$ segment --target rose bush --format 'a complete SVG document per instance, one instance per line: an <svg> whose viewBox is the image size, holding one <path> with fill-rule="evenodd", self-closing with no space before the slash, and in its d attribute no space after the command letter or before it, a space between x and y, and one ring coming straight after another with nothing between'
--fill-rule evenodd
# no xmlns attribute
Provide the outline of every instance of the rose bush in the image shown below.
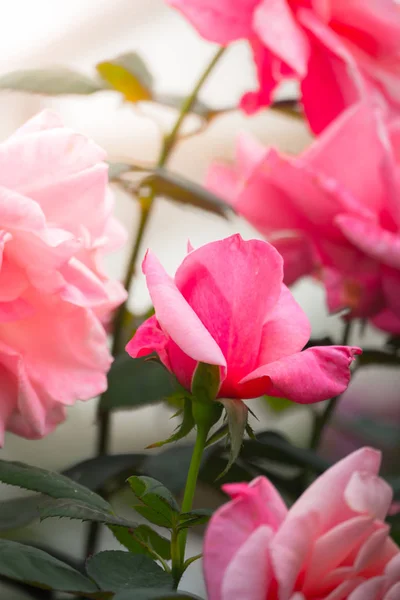
<svg viewBox="0 0 400 600"><path fill-rule="evenodd" d="M207 530L204 547L204 568L209 600L306 600L310 599L331 600L394 600L400 597L400 550L389 536L389 528L384 522L392 500L392 491L389 485L379 477L380 453L370 448L363 448L342 460L319 477L288 510L276 489L265 477L259 477L249 484L228 484L222 487L233 499L214 513Z"/></svg>
<svg viewBox="0 0 400 600"><path fill-rule="evenodd" d="M0 146L1 183L0 188L0 319L1 323L0 344L0 444L3 440L5 429L28 438L38 438L47 434L65 418L65 407L79 399L84 400L94 397L106 389L106 376L111 360L104 326L110 318L112 310L125 299L127 293L119 283L109 280L101 266L102 255L116 248L126 239L124 232L112 216L113 199L107 187L108 177L104 151L93 142L63 126L57 115L46 111L33 118Z"/></svg>
<svg viewBox="0 0 400 600"><path fill-rule="evenodd" d="M306 115L314 132L318 133L350 104L367 96L373 97L380 103L388 107L390 112L398 112L400 108L400 95L398 81L400 74L400 10L394 0L291 0L174 0L168 0L169 4L179 9L190 21L204 38L225 45L239 39L247 39L251 45L260 88L243 96L241 107L249 113L271 103L273 93L278 83L284 79L295 78L301 82L302 100Z"/></svg>
<svg viewBox="0 0 400 600"><path fill-rule="evenodd" d="M361 349L342 346L316 347L300 352L310 338L310 325L306 316L282 281L283 277L283 261L278 252L268 243L256 240L245 241L238 235L207 244L195 250L190 249L172 280L150 250L143 261L143 269L156 314L142 324L126 349L132 357L146 356L155 351L166 367L175 374L182 385L189 391L197 364L201 362L220 366L221 384L217 397L245 399L264 395L283 396L300 403L317 402L339 394L347 387L350 376L349 365Z"/></svg>

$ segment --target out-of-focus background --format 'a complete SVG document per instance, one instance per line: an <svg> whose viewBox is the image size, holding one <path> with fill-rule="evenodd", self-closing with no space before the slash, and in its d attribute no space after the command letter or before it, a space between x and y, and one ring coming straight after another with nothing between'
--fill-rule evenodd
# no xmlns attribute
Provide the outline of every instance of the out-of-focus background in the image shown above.
<svg viewBox="0 0 400 600"><path fill-rule="evenodd" d="M17 69L62 65L72 67L91 75L96 63L128 51L139 51L155 77L157 91L184 94L190 91L200 73L215 51L214 47L201 39L184 19L161 0L71 0L67 2L15 0L2 13L0 24L0 74ZM160 131L171 123L175 115L172 109L157 110L123 103L119 93L103 92L91 96L50 98L19 93L0 92L0 138L4 139L26 120L44 107L50 107L61 114L66 124L94 139L107 150L110 160L154 161L160 144ZM180 144L170 162L171 168L201 183L210 162L215 158L233 158L235 137L241 129L251 130L264 144L272 144L288 152L297 153L311 141L311 136L301 121L268 110L248 119L236 111L215 119L205 133L187 139ZM150 246L171 273L180 261L188 239L196 246L238 232L247 238L260 236L238 217L228 221L192 208L185 208L159 198L141 252ZM68 421L43 441L30 442L8 434L1 458L24 461L51 469L60 469L94 455L96 400L70 408ZM200 97L214 108L235 105L243 92L256 83L247 45L239 43L229 49L205 86ZM114 452L141 451L148 443L165 438L173 426L166 408L158 406L133 412L119 413L113 417L112 448ZM380 398L393 396L391 419L400 420L399 402L395 392L400 383L398 373L374 367L356 376L347 395L372 406L378 415ZM295 296L310 318L314 337L330 334L339 339L339 317L327 317L323 290L309 280L294 287ZM57 548L81 556L84 527L76 522L49 521L29 528L29 538L49 541L57 530ZM305 444L309 433L309 416L306 411L289 411L278 417L263 407L258 412L261 427L276 426L287 431L295 443ZM128 228L131 240L134 235L138 216L134 201L122 192L116 191L116 214ZM142 276L138 272L130 300L133 309L140 310L148 308L149 300ZM182 587L200 595L204 594L200 563L187 571ZM122 277L130 244L124 250L111 257L107 265L114 276ZM348 439L331 436L328 443L344 455L348 450ZM377 331L366 330L363 345L384 339ZM0 498L5 499L16 495L15 487L0 487ZM105 535L101 546L118 548L110 535ZM191 538L191 551L199 551L201 539ZM288 87L281 91L282 97L294 95L296 89ZM7 590L8 600L25 597L14 592Z"/></svg>

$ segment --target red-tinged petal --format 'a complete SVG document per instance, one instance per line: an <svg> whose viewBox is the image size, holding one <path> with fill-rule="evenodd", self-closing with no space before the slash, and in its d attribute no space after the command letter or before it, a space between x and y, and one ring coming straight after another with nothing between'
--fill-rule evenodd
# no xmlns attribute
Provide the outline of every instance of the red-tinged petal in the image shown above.
<svg viewBox="0 0 400 600"><path fill-rule="evenodd" d="M195 250L186 256L177 271L175 278L176 284L182 295L207 329L222 351L228 366L228 372L219 395L223 397L237 397L236 384L249 372L256 367L261 338L262 327L268 314L272 311L280 295L283 275L282 260L278 253L270 244L256 240L245 241L237 234L223 240L207 244Z"/></svg>
<svg viewBox="0 0 400 600"><path fill-rule="evenodd" d="M400 235L384 229L375 221L362 219L360 217L347 214L340 214L334 220L347 239L361 251L371 257L383 263L396 269L400 269Z"/></svg>
<svg viewBox="0 0 400 600"><path fill-rule="evenodd" d="M282 70L282 62L269 51L256 36L250 38L250 43L256 68L257 75L259 86L257 90L248 92L243 95L240 103L240 107L246 114L253 114L261 108L271 105L273 93L277 85L283 77Z"/></svg>
<svg viewBox="0 0 400 600"><path fill-rule="evenodd" d="M131 340L126 346L126 351L132 358L136 358L149 355L156 351L161 361L166 367L170 369L170 366L167 349L168 340L158 323L157 318L153 316L148 319L140 326Z"/></svg>
<svg viewBox="0 0 400 600"><path fill-rule="evenodd" d="M266 47L270 50L272 54L280 59L292 69L300 77L304 77L307 71L307 65L309 57L309 48L307 38L301 28L296 21L287 1L288 0L261 0L254 13L254 29L260 39Z"/></svg>
<svg viewBox="0 0 400 600"><path fill-rule="evenodd" d="M365 94L365 86L360 73L351 55L346 49L339 36L337 36L310 11L300 11L299 18L309 32L310 54L307 73L301 83L302 101L304 106L304 110L312 130L315 134L319 134L339 115L349 106L361 99ZM323 93L324 103L321 106L321 97Z"/></svg>
<svg viewBox="0 0 400 600"><path fill-rule="evenodd" d="M255 390L261 391L263 388L265 394L287 398L295 402L306 404L317 402L333 397L345 391L350 381L350 365L356 355L361 353L361 349L342 346L328 346L324 347L314 347L283 358L274 362L259 367L241 380L241 384L255 383Z"/></svg>
<svg viewBox="0 0 400 600"><path fill-rule="evenodd" d="M295 300L292 294L286 286L282 286L280 298L263 326L260 350L258 360L258 364L262 366L285 357L301 351L310 338L311 330L311 326L307 316Z"/></svg>
<svg viewBox="0 0 400 600"><path fill-rule="evenodd" d="M251 598L251 600L265 600L268 593L270 583L273 577L269 561L269 547L273 534L270 528L264 525L255 530L246 540L236 553L232 560L227 567L222 583L221 600L242 600L245 598ZM212 589L208 599L212 600L218 600L218 595L213 596Z"/></svg>
<svg viewBox="0 0 400 600"><path fill-rule="evenodd" d="M145 275L150 295L152 299L158 321L162 328L185 354L197 361L217 365L226 366L226 360L217 342L212 336L213 331L208 331L205 325L182 294L172 279L165 271L157 259L152 253L148 252L143 262L143 271ZM199 251L194 251L185 258L189 259Z"/></svg>
<svg viewBox="0 0 400 600"><path fill-rule="evenodd" d="M359 471L354 473L346 487L344 494L347 504L353 511L370 515L376 519L383 521L385 519L392 501L393 494L392 487L380 477Z"/></svg>
<svg viewBox="0 0 400 600"><path fill-rule="evenodd" d="M167 0L171 6L180 10L183 14L192 24L205 39L224 45L241 38L248 38L251 34L252 27L253 11L260 0L219 0L216 2L213 0Z"/></svg>

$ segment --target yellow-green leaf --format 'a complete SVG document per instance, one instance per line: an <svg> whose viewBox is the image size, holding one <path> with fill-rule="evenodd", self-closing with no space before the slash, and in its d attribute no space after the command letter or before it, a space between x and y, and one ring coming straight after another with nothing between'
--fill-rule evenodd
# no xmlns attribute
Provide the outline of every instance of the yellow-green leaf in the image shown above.
<svg viewBox="0 0 400 600"><path fill-rule="evenodd" d="M153 79L144 62L138 54L134 53L128 53L119 56L112 60L100 62L96 67L98 72L102 79L106 82L115 90L120 91L128 102L137 102L152 99L152 89Z"/></svg>

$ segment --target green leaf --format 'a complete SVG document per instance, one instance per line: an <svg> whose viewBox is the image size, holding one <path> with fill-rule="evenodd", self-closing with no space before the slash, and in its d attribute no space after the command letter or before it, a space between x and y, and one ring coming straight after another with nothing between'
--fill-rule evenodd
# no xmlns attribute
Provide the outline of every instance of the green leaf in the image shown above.
<svg viewBox="0 0 400 600"><path fill-rule="evenodd" d="M46 497L39 495L32 496L8 500L0 503L0 532L3 532L24 527L28 525L39 518L39 506L47 500Z"/></svg>
<svg viewBox="0 0 400 600"><path fill-rule="evenodd" d="M113 533L118 541L129 550L132 554L143 554L155 560L160 557L167 560L171 559L171 553L170 540L162 536L148 526L143 524L137 527L128 529L123 527L111 526L109 528Z"/></svg>
<svg viewBox="0 0 400 600"><path fill-rule="evenodd" d="M147 456L143 454L119 454L117 455L101 456L80 462L65 470L63 474L71 479L84 485L93 491L100 489L118 479L125 483L126 477L136 471ZM0 503L0 531L8 531L26 526L40 517L39 508L48 504L48 496L36 494L32 496L9 500Z"/></svg>
<svg viewBox="0 0 400 600"><path fill-rule="evenodd" d="M183 417L181 423L178 427L175 433L165 440L151 444L146 448L153 448L160 447L165 445L182 439L188 435L195 425L192 412L192 403L190 399L186 398L184 400Z"/></svg>
<svg viewBox="0 0 400 600"><path fill-rule="evenodd" d="M170 491L159 482L152 478L144 476L140 477L135 476L129 478L128 481L134 494L143 502L143 505L134 505L134 509L145 518L151 522L160 526L170 528L173 526L179 512L179 506Z"/></svg>
<svg viewBox="0 0 400 600"><path fill-rule="evenodd" d="M270 409L277 413L282 413L289 409L294 408L298 406L297 404L285 398L266 396L263 397Z"/></svg>
<svg viewBox="0 0 400 600"><path fill-rule="evenodd" d="M14 71L6 74L0 77L0 89L14 91L20 91L48 95L57 95L78 94L85 95L104 90L104 87L81 73L62 67L55 68L23 70Z"/></svg>
<svg viewBox="0 0 400 600"><path fill-rule="evenodd" d="M153 556L150 550L144 544L137 541L133 535L133 529L129 529L124 527L109 525L108 527L120 544L126 548L130 552L134 554L143 554L152 558Z"/></svg>
<svg viewBox="0 0 400 600"><path fill-rule="evenodd" d="M5 539L0 539L0 575L18 581L27 582L34 586L68 592L94 593L99 590L96 585L86 577L68 565L62 562L43 551L29 546Z"/></svg>
<svg viewBox="0 0 400 600"><path fill-rule="evenodd" d="M111 525L115 525L130 528L137 525L119 517L106 510L95 508L85 503L71 500L60 499L58 500L51 500L39 507L39 512L41 520L49 518L66 518L107 524Z"/></svg>
<svg viewBox="0 0 400 600"><path fill-rule="evenodd" d="M113 89L122 93L127 101L134 102L148 100L152 100L152 92L153 78L141 57L136 53L132 52L121 55L112 60L99 63L96 67L98 72L104 81L106 81Z"/></svg>
<svg viewBox="0 0 400 600"><path fill-rule="evenodd" d="M148 176L143 179L140 188L148 188L156 196L163 196L183 204L188 204L224 217L231 213L233 209L221 199L203 187L181 176L161 168L155 170Z"/></svg>
<svg viewBox="0 0 400 600"><path fill-rule="evenodd" d="M133 505L133 509L144 518L148 521L156 525L169 529L173 528L174 524L171 513L164 509L164 512L155 509L145 505L140 504L136 505Z"/></svg>
<svg viewBox="0 0 400 600"><path fill-rule="evenodd" d="M16 486L45 494L54 498L60 498L69 499L82 502L96 508L102 509L107 511L111 508L108 502L87 488L60 474L43 469L18 462L12 462L0 460L0 481L7 484Z"/></svg>
<svg viewBox="0 0 400 600"><path fill-rule="evenodd" d="M126 591L120 592L115 595L113 600L202 600L197 596L192 595L185 592L181 592L148 588L136 589L133 591Z"/></svg>
<svg viewBox="0 0 400 600"><path fill-rule="evenodd" d="M220 477L223 477L229 470L239 455L242 446L244 435L246 430L248 414L248 408L242 401L233 399L222 399L221 402L226 410L229 430L230 450L229 462Z"/></svg>
<svg viewBox="0 0 400 600"><path fill-rule="evenodd" d="M163 506L168 506L170 511L179 513L179 506L176 500L170 491L162 484L158 481L150 477L144 476L133 476L128 479L129 485L136 496L146 505L157 509L161 500Z"/></svg>
<svg viewBox="0 0 400 600"><path fill-rule="evenodd" d="M136 528L133 532L134 535L137 540L141 541L153 550L162 558L168 560L171 558L171 545L170 540L162 536L155 531L147 525L143 524Z"/></svg>
<svg viewBox="0 0 400 600"><path fill-rule="evenodd" d="M179 529L183 529L194 526L206 524L209 520L214 512L210 509L197 509L187 513L181 513L179 519L180 520Z"/></svg>
<svg viewBox="0 0 400 600"><path fill-rule="evenodd" d="M86 568L88 574L97 584L102 590L110 592L116 592L124 590L132 590L133 595L136 588L156 588L165 589L172 588L172 577L156 564L153 560L146 556L120 551L105 551L97 554L88 560Z"/></svg>
<svg viewBox="0 0 400 600"><path fill-rule="evenodd" d="M181 392L182 388L172 374L157 360L147 357L132 359L129 355L124 353L116 358L108 374L108 389L102 396L100 402L100 411L105 411L132 408L136 408L161 401L171 395Z"/></svg>
<svg viewBox="0 0 400 600"><path fill-rule="evenodd" d="M220 372L220 367L216 365L212 365L200 362L199 362L194 372L192 382L192 392L194 397L198 400L205 402L214 402L217 396L220 386L221 381Z"/></svg>

